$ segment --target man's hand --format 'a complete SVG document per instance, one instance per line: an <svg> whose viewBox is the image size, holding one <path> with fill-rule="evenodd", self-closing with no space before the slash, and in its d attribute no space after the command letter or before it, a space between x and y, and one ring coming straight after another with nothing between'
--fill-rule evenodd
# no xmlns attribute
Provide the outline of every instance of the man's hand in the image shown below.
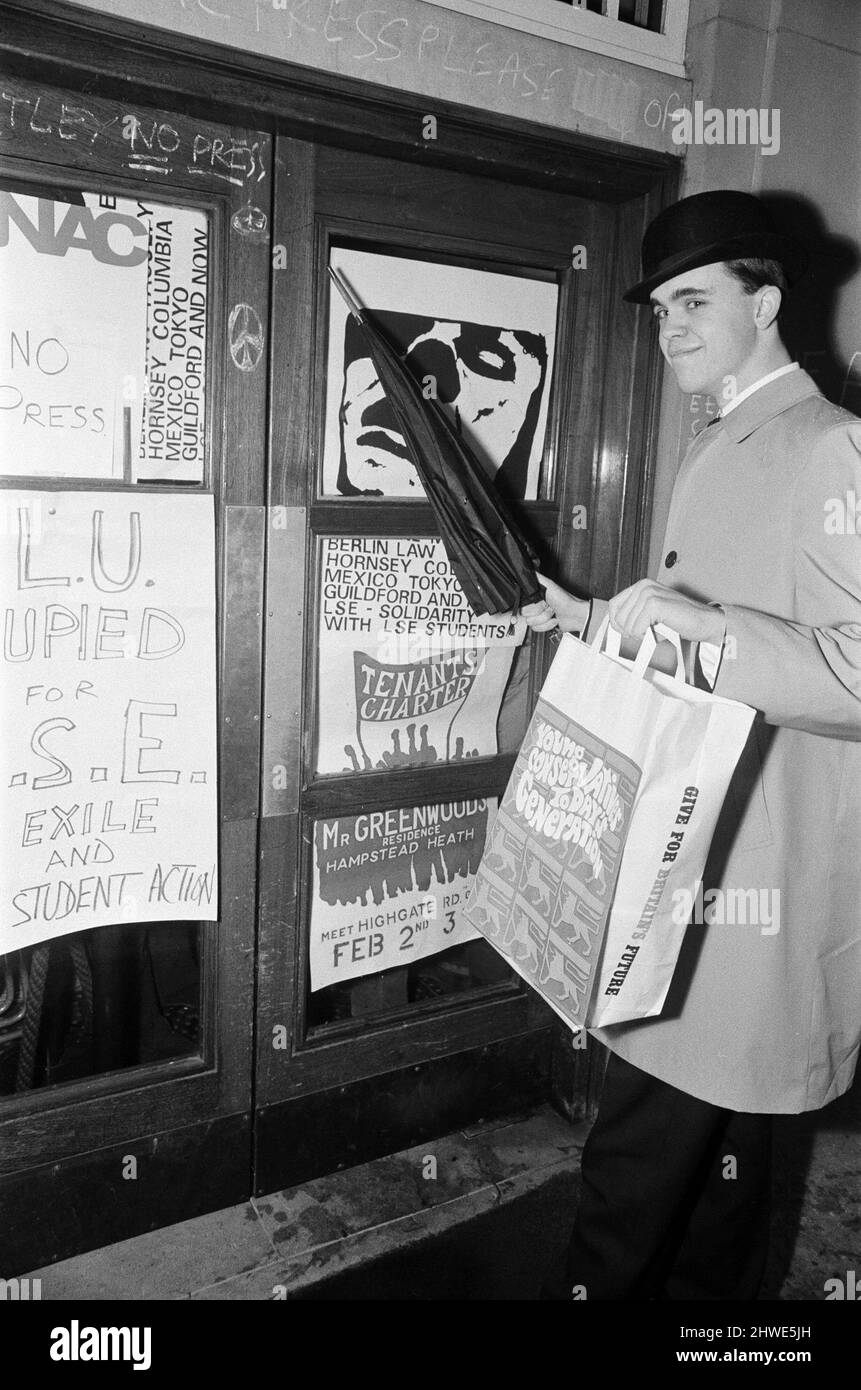
<svg viewBox="0 0 861 1390"><path fill-rule="evenodd" d="M639 643L650 626L662 622L677 632L682 639L697 642L723 643L727 620L720 609L689 598L671 588L652 580L642 580L617 594L609 603L609 616L611 624L632 642Z"/></svg>
<svg viewBox="0 0 861 1390"><path fill-rule="evenodd" d="M546 599L535 604L525 605L520 611L531 629L539 632L552 630L558 627L563 631L574 632L581 632L585 626L588 619L590 608L589 601L577 598L550 579L538 573L539 580L545 590Z"/></svg>

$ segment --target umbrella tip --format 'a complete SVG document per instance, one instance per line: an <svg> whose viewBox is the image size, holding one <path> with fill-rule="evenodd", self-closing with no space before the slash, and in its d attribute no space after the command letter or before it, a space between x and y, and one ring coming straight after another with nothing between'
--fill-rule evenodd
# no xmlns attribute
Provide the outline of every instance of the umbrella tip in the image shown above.
<svg viewBox="0 0 861 1390"><path fill-rule="evenodd" d="M353 315L361 322L361 307L349 288L341 272L335 270L332 266L328 264L327 269L330 277Z"/></svg>

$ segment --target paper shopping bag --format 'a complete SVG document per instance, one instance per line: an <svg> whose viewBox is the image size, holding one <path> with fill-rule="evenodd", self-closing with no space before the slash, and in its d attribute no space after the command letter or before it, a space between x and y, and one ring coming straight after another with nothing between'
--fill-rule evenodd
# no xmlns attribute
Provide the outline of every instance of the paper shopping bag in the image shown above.
<svg viewBox="0 0 861 1390"><path fill-rule="evenodd" d="M649 631L633 663L618 655L619 634L605 622L592 646L565 634L553 661L490 833L466 908L466 917L572 1027L605 1025L661 1013L688 918L684 909L696 895L721 807L754 718L753 709L686 684L679 638L660 626L656 631L673 639L678 658L675 677L648 668L657 640Z"/></svg>

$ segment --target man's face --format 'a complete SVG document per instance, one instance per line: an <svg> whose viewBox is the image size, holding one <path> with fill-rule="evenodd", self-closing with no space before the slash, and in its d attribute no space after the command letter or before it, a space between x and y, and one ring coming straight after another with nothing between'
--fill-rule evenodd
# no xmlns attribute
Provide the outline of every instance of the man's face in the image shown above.
<svg viewBox="0 0 861 1390"><path fill-rule="evenodd" d="M757 345L755 314L758 296L747 294L738 280L726 271L724 263L715 263L684 272L660 285L651 296L653 312L659 328L661 350L672 368L682 391L690 393L708 393L720 399L730 392L741 389L746 365Z"/></svg>

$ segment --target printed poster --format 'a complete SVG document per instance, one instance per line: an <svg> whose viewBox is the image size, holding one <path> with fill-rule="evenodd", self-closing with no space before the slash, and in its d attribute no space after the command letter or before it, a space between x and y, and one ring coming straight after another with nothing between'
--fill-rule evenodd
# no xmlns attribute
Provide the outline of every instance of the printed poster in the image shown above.
<svg viewBox="0 0 861 1390"><path fill-rule="evenodd" d="M18 184L0 191L0 465L5 476L60 477L125 481L152 480L202 481L204 474L205 398L208 261L208 222L206 212L48 186Z"/></svg>
<svg viewBox="0 0 861 1390"><path fill-rule="evenodd" d="M0 954L82 929L113 923L170 920L213 920L218 916L214 518L212 497L79 491L3 493L7 530L15 531L0 560L5 609L2 681L3 736L0 740Z"/></svg>
<svg viewBox="0 0 861 1390"><path fill-rule="evenodd" d="M616 749L599 740L542 698L538 704L492 827L466 910L466 917L565 1021L576 1028L582 1025L599 965L605 925L611 906L627 830L641 775L639 767Z"/></svg>
<svg viewBox="0 0 861 1390"><path fill-rule="evenodd" d="M554 282L408 258L333 247L330 265L343 273L346 282L427 393L437 400L491 477L497 480L511 499L536 499L545 439L554 358L558 289ZM362 332L334 285L330 288L323 466L324 496L389 496L422 499L424 492L367 350Z"/></svg>
<svg viewBox="0 0 861 1390"><path fill-rule="evenodd" d="M463 917L463 905L484 847L488 818L494 813L495 800L474 800L380 811L318 821L314 826L313 892L310 933L311 990L315 991L335 983L414 962L479 936Z"/></svg>
<svg viewBox="0 0 861 1390"><path fill-rule="evenodd" d="M473 615L438 538L329 536L321 539L321 590L319 614L318 733L317 773L352 773L455 761L497 753L497 720L516 648L525 636L525 620L508 615Z"/></svg>

